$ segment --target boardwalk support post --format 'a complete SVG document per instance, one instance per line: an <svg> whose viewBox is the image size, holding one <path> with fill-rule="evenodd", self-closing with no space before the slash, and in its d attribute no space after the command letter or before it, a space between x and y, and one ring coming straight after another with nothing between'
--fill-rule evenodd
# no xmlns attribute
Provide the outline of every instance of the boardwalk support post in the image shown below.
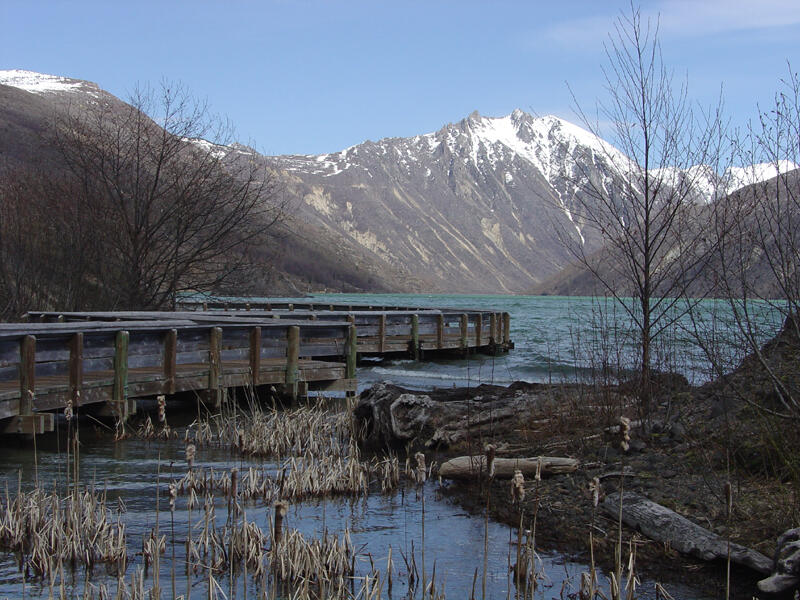
<svg viewBox="0 0 800 600"><path fill-rule="evenodd" d="M475 346L476 350L481 347L482 343L481 337L482 335L483 317L483 313L479 312L477 315L475 326Z"/></svg>
<svg viewBox="0 0 800 600"><path fill-rule="evenodd" d="M81 332L77 332L71 337L69 347L69 381L72 406L74 411L80 404L80 398L82 390L83 372L83 356L84 334Z"/></svg>
<svg viewBox="0 0 800 600"><path fill-rule="evenodd" d="M440 313L437 316L437 349L442 349L444 346L444 315Z"/></svg>
<svg viewBox="0 0 800 600"><path fill-rule="evenodd" d="M346 378L349 380L356 380L357 356L357 331L356 326L352 321L351 324L348 328L346 352ZM348 396L356 395L352 392L347 392Z"/></svg>
<svg viewBox="0 0 800 600"><path fill-rule="evenodd" d="M262 332L261 327L257 327L251 328L249 340L249 360L251 380L253 387L259 386L260 380Z"/></svg>
<svg viewBox="0 0 800 600"><path fill-rule="evenodd" d="M419 315L415 313L411 317L411 350L413 358L416 362L420 360L419 335Z"/></svg>
<svg viewBox="0 0 800 600"><path fill-rule="evenodd" d="M53 431L53 415L48 413L34 413L35 385L35 359L36 337L31 335L25 335L20 342L20 361L19 368L20 396L17 416L9 420L3 431L7 433L15 433L36 435L48 431Z"/></svg>
<svg viewBox="0 0 800 600"><path fill-rule="evenodd" d="M112 397L111 401L112 407L112 414L118 418L121 423L125 422L131 413L135 412L134 407L128 405L128 366L129 332L123 330L117 332L115 340L114 367L114 375Z"/></svg>
<svg viewBox="0 0 800 600"><path fill-rule="evenodd" d="M286 387L291 397L292 403L296 402L298 395L298 383L300 336L300 327L295 325L289 327L287 333L287 359L285 377L285 381Z"/></svg>
<svg viewBox="0 0 800 600"><path fill-rule="evenodd" d="M508 312L504 312L502 316L503 320L503 343L507 350L508 343L510 342L510 315Z"/></svg>
<svg viewBox="0 0 800 600"><path fill-rule="evenodd" d="M460 348L462 352L466 354L468 351L468 315L465 313L463 313L460 318Z"/></svg>
<svg viewBox="0 0 800 600"><path fill-rule="evenodd" d="M379 318L379 353L385 353L386 329L386 314L381 314Z"/></svg>
<svg viewBox="0 0 800 600"><path fill-rule="evenodd" d="M163 372L165 380L163 389L165 394L174 394L176 390L177 360L177 329L171 329L165 333L164 341Z"/></svg>
<svg viewBox="0 0 800 600"><path fill-rule="evenodd" d="M222 328L218 327L214 327L210 329L209 338L209 379L208 386L211 403L214 408L219 408L222 404L222 390L220 384L222 369L221 355L222 351Z"/></svg>

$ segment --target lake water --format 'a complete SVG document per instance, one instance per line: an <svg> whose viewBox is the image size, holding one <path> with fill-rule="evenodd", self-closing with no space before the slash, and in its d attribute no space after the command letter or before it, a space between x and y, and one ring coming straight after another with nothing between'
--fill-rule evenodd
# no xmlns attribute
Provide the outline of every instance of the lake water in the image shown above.
<svg viewBox="0 0 800 600"><path fill-rule="evenodd" d="M365 498L301 502L291 505L286 524L312 537L349 529L358 552L357 574L368 574L370 557L380 569L392 547L396 572L393 598L406 597L403 555L410 557L413 550L420 564L424 507L426 569L429 575L435 563L438 586L444 588L447 598L470 598L475 571L479 572L476 597L480 598L485 544L487 540L486 598L501 599L515 596L509 569L509 555L514 563L516 532L506 526L490 522L486 533L484 520L441 498L439 482L429 481L420 494L410 488L384 495L374 488ZM464 360L446 360L417 364L406 360L364 365L357 371L362 388L380 380L422 389L445 386L471 386L487 382L505 385L516 380L547 381L586 376L601 362L610 360L606 345L596 334L591 300L542 297L374 295L318 295L314 300L382 305L482 308L511 313L511 336L517 347L507 355L492 357L476 355ZM168 537L161 581L164 599L170 597L170 560L172 533L165 491L171 478L185 468L183 442L129 439L117 443L104 429L87 422L82 429L81 470L83 483L93 482L107 491L109 498L121 498L126 509L118 515L128 528L130 572L141 562L141 539L154 527L156 497L161 491L161 533ZM22 487L31 487L35 473L49 487L65 480L64 429L37 438L37 463L34 468L32 450L6 440L0 454L0 483L12 496L20 480ZM577 591L585 566L563 556L541 554L542 580L536 598L564 597ZM0 552L0 598L49 598L49 587L40 581L23 582L16 557ZM196 465L220 470L256 468L273 474L279 466L264 460L234 458L228 450L200 448ZM672 362L694 380L703 378L703 368L692 362L688 341L676 337L683 363ZM188 521L185 499L179 499L174 517L179 562ZM268 531L273 507L254 502L246 504L249 519ZM85 578L80 570L65 586L67 597L81 598ZM667 587L676 599L698 598L698 591L672 583ZM170 422L180 430L194 417L190 412L169 413ZM193 597L208 598L207 587L203 579L192 580ZM643 581L638 597L655 598L653 581ZM255 598L255 587L242 583L234 588ZM218 521L224 522L226 505L218 500ZM186 579L178 575L177 588L179 595L186 587ZM101 568L96 568L92 581L104 581ZM595 364L580 364L591 353ZM619 364L630 359L616 355Z"/></svg>

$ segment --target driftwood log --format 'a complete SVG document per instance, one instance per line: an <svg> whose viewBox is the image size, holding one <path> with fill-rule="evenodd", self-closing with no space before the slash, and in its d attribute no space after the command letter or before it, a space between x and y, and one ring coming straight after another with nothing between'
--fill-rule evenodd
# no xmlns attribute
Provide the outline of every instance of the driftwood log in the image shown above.
<svg viewBox="0 0 800 600"><path fill-rule="evenodd" d="M705 560L726 559L728 555L728 541L667 508L632 492L624 492L622 500L622 519L625 524L639 531L653 540L669 544L675 550ZM760 573L770 573L774 561L760 553L737 544L730 543L731 562L751 568ZM619 517L619 494L611 494L606 497L601 506L602 510L615 519Z"/></svg>
<svg viewBox="0 0 800 600"><path fill-rule="evenodd" d="M524 388L506 387L484 385L468 390L439 391L427 393L410 391L388 384L378 384L363 393L354 412L355 423L363 444L375 447L402 447L410 443L432 448L446 448L462 441L484 439L487 435L518 426L521 418L529 419L547 401L545 388L529 384Z"/></svg>
<svg viewBox="0 0 800 600"><path fill-rule="evenodd" d="M570 458L542 456L544 457L518 458L497 458L493 459L494 477L508 479L514 475L515 470L520 470L526 478L532 478L536 473L541 460L541 474L553 474L574 472L578 468L579 460ZM449 460L442 464L439 470L439 474L442 478L451 479L470 479L487 475L486 462L486 455L477 456L462 456Z"/></svg>

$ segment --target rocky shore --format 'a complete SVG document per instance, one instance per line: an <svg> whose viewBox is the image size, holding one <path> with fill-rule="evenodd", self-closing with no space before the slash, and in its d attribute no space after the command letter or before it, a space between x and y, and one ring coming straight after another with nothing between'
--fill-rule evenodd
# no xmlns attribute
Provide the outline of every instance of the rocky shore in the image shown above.
<svg viewBox="0 0 800 600"><path fill-rule="evenodd" d="M711 387L693 388L680 376L660 375L654 382L657 395L651 414L642 415L629 386L555 385L516 383L507 388L485 385L470 389L414 392L382 384L364 392L354 413L364 446L412 453L422 451L439 465L456 456L484 456L489 446L498 458L553 456L577 459L579 467L571 473L524 477L524 500L514 495L511 481L482 472L473 478L443 481L443 490L452 500L479 513L485 511L488 502L491 517L513 526L535 529L536 547L588 558L590 530L595 559L607 572L613 568L618 525L615 511L603 510L603 503L613 507L620 490L647 499L703 528L723 541L752 550L756 565L771 565L777 537L797 523L797 491L786 479L786 474L769 462L769 450L755 442L754 431L765 424L745 406L738 406ZM671 543L655 540L626 525L622 528L626 558L631 541L636 551L636 569L667 582L691 580L705 585L713 596L725 588L726 560L704 560L676 550ZM760 593L755 584L767 575L752 567L732 564L732 598L750 598ZM620 416L630 420L629 440L621 445Z"/></svg>

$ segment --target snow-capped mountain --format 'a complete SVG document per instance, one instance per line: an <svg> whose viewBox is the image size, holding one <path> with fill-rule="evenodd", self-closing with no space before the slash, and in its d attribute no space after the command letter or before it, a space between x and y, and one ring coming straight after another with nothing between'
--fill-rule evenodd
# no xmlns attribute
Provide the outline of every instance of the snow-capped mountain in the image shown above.
<svg viewBox="0 0 800 600"><path fill-rule="evenodd" d="M304 231L307 254L325 258L359 276L367 287L458 292L523 292L564 268L573 258L563 243L566 235L590 252L600 248L600 237L577 220L575 208L581 199L592 199L592 190L611 190L631 181L640 168L617 149L586 130L554 116L535 117L518 109L504 117L485 117L476 112L437 131L412 137L367 141L333 154L267 157L239 144L224 146L197 139L185 139L186 143L219 156L231 154L267 162L282 174L284 192L295 199L295 227ZM93 84L79 80L24 71L0 71L0 110L0 126L4 116L13 134L0 141L0 154L34 157L34 144L16 143L52 114L52 107L99 101L122 102ZM760 165L730 170L720 176L707 166L700 165L684 170L669 168L651 172L671 185L689 185L698 203L707 202L748 184L777 175L775 167ZM780 170L797 167L787 162Z"/></svg>

